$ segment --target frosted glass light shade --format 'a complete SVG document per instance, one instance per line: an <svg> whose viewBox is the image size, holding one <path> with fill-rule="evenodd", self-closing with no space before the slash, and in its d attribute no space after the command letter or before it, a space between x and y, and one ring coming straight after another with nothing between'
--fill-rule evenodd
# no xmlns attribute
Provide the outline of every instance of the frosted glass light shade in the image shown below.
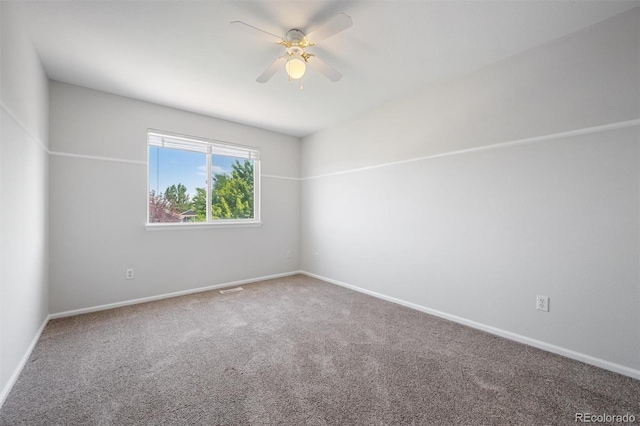
<svg viewBox="0 0 640 426"><path fill-rule="evenodd" d="M288 75L292 79L299 79L303 77L306 71L306 65L305 61L301 58L297 56L291 56L287 61L285 65L285 69Z"/></svg>

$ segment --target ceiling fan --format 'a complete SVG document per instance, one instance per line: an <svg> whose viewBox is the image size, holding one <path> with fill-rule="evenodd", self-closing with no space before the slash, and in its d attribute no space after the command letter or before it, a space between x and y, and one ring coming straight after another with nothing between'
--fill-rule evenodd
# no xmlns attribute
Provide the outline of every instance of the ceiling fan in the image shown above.
<svg viewBox="0 0 640 426"><path fill-rule="evenodd" d="M275 60L255 81L265 84L283 65L289 80L299 80L305 75L308 65L322 74L332 81L337 82L342 78L342 74L311 53L306 52L307 48L354 25L350 16L341 13L307 34L298 29L290 29L283 38L240 21L231 22L232 27L255 34L258 32L285 48L286 52Z"/></svg>

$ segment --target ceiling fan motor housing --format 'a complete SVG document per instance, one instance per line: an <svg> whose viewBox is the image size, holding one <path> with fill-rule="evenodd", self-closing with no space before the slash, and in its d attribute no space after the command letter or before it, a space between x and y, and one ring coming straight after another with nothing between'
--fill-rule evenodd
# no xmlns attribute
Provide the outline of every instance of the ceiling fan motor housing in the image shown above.
<svg viewBox="0 0 640 426"><path fill-rule="evenodd" d="M286 34L286 40L293 43L300 42L304 39L305 35L303 32L297 29L290 29Z"/></svg>

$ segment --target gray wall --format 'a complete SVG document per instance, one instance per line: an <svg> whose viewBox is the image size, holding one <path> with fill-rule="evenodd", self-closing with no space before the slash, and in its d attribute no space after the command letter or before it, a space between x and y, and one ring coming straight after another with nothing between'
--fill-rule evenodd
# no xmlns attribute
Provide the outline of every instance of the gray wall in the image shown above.
<svg viewBox="0 0 640 426"><path fill-rule="evenodd" d="M15 4L0 1L1 29L1 96L0 121L1 125L0 146L0 406L8 392L29 348L48 314L48 227L47 212L48 190L48 156L46 152L48 141L48 81L33 46L20 25Z"/></svg>
<svg viewBox="0 0 640 426"><path fill-rule="evenodd" d="M50 211L51 237L50 310L54 313L97 306L231 282L291 272L299 269L299 180L281 177L298 178L300 153L298 138L57 82L50 82L50 137L52 154L50 160ZM261 207L263 224L259 227L189 229L150 231L145 229L147 193L147 127L259 147L262 153ZM125 268L135 268L135 280L125 280ZM292 252L291 258L285 257L288 250Z"/></svg>
<svg viewBox="0 0 640 426"><path fill-rule="evenodd" d="M47 80L36 53L20 26L16 3L0 2L2 54L0 167L0 405L49 311L55 313L296 271L302 265L303 270L494 330L520 336L638 373L640 367L640 131L636 120L626 127L615 124L640 119L640 21L638 9L473 73L422 91L332 129L304 138L301 153L299 139L241 125ZM262 227L146 231L146 131L148 127L262 147ZM533 309L536 294L551 296L551 313ZM124 280L124 270L135 267L136 279ZM543 140L536 137L568 131L573 133ZM531 138L534 142L492 145Z"/></svg>
<svg viewBox="0 0 640 426"><path fill-rule="evenodd" d="M640 120L640 105L640 8L465 76L434 86L333 128L302 139L302 270L402 301L490 330L574 355L640 377ZM549 314L534 310L537 294L551 297ZM546 139L542 136L571 131L575 133ZM490 146L530 138L537 141ZM587 128L605 126L595 133Z"/></svg>

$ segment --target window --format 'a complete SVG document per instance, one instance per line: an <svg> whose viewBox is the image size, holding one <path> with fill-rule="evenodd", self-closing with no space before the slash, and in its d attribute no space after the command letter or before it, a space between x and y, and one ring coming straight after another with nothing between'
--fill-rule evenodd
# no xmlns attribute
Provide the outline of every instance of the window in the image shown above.
<svg viewBox="0 0 640 426"><path fill-rule="evenodd" d="M148 224L255 224L259 222L260 149L223 142L149 130L147 135L148 143Z"/></svg>

